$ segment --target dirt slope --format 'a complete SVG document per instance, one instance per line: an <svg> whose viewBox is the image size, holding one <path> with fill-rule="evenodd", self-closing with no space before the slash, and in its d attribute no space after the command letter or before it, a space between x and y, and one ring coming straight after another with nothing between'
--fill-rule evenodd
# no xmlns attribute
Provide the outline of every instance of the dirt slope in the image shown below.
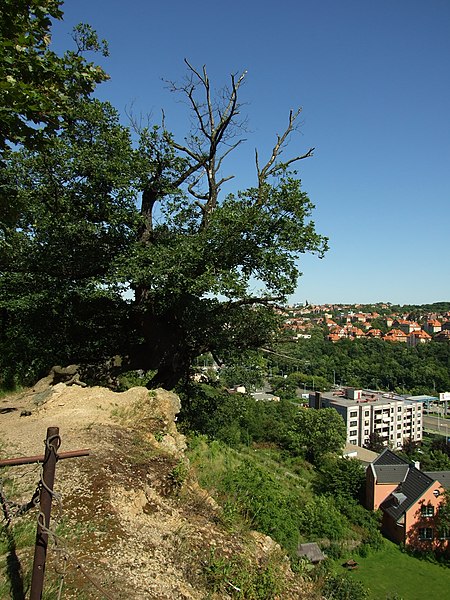
<svg viewBox="0 0 450 600"><path fill-rule="evenodd" d="M232 581L224 583L214 569L237 557L250 562L256 570L275 564L279 576L288 582L280 598L314 597L307 584L293 577L276 544L268 537L255 533L238 535L227 530L221 524L220 509L212 498L199 487L184 455L185 440L176 430L175 419L180 407L177 395L161 390L150 392L144 388L136 388L120 393L97 387L87 388L59 384L39 391L31 391L0 400L0 456L7 457L42 454L47 427L59 426L62 451L90 448L90 457L58 461L54 490L62 495L62 507L56 502L51 518L58 523L57 546L50 546L46 576L46 588L50 594L58 586L64 571L63 598L153 599L158 600L245 597L236 590ZM0 470L0 477L5 480L4 490L8 499L19 503L28 501L41 475L35 465ZM17 544L22 571L20 575L26 587L29 578L33 541L27 544ZM13 520L14 524L32 521L32 528L37 514L35 510ZM5 573L9 558L6 552L0 559L0 569Z"/></svg>

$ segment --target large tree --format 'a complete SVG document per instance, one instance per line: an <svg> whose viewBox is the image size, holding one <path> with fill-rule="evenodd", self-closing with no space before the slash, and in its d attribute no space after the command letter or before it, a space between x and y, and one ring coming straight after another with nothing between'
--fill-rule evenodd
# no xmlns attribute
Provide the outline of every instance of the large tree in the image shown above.
<svg viewBox="0 0 450 600"><path fill-rule="evenodd" d="M238 96L246 73L231 76L229 86L214 94L206 69L198 70L186 61L187 77L183 84L170 83L172 91L183 96L191 110L191 130L181 143L168 133L164 120L159 128L140 129L142 168L142 224L137 245L138 260L128 261L130 284L135 291L140 317L138 326L143 341L137 349L138 363L158 371L152 383L173 386L186 371L196 355L209 351L219 360L232 351L255 347L267 342L275 326L274 303L283 301L294 290L300 273L296 261L302 252L316 252L321 255L326 249L326 240L315 232L314 223L309 219L313 206L290 167L295 163L312 155L313 150L281 160L281 156L290 135L295 129L300 110L290 112L285 131L278 136L267 161L261 162L256 151L255 187L222 197L222 186L234 176L223 173L225 158L243 142L241 135L244 122Z"/></svg>
<svg viewBox="0 0 450 600"><path fill-rule="evenodd" d="M17 356L35 357L34 374L56 362L98 363L114 353L122 355L124 367L156 371L150 385L170 388L188 374L194 357L209 351L220 361L233 353L268 342L276 324L274 304L283 301L295 288L299 274L298 259L303 252L324 253L327 239L317 234L310 216L313 206L290 167L297 162L312 155L312 151L280 160L289 137L294 132L300 111L290 113L285 131L279 135L265 163L256 154L255 187L222 197L222 185L232 177L222 174L226 157L241 144L242 125L238 95L244 76L231 76L229 87L214 95L206 69L199 71L187 63L188 77L182 85L171 84L174 92L183 94L192 107L192 129L181 144L169 133L164 120L157 127L133 124L140 137L137 149L132 147L128 130L119 125L117 113L108 105L86 100L75 103L57 134L43 147L11 154L7 162L7 184L21 209L9 232L8 244L3 251L5 268L1 274L3 318L2 338L9 365Z"/></svg>

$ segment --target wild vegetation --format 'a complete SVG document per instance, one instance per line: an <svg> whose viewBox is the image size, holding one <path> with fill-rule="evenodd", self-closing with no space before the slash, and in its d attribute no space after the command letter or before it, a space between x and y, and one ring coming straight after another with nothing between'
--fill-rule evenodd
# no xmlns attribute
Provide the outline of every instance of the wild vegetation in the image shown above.
<svg viewBox="0 0 450 600"><path fill-rule="evenodd" d="M292 391L305 386L311 390L314 376L314 389L330 389L333 384L395 391L401 393L437 395L438 392L450 389L450 344L431 341L414 347L386 342L382 340L365 338L353 340L344 339L336 343L331 343L325 339L324 332L319 328L313 332L311 339L307 339L283 343L276 346L277 353L268 354L266 358L273 374L287 375L286 381L275 379L275 389L288 391L286 397L293 397Z"/></svg>
<svg viewBox="0 0 450 600"><path fill-rule="evenodd" d="M120 356L115 368L128 373L117 381L124 389L137 380L149 386L178 387L182 401L181 426L189 437L191 464L222 507L221 519L229 529L254 528L274 538L289 555L293 569L315 579L326 598L359 600L368 596L361 584L336 572L331 559L339 560L349 552L365 557L384 547L376 517L360 504L364 474L359 463L339 457L345 438L345 425L334 410L307 411L296 404L298 387L327 388L337 381L352 385L419 392L449 388L449 346L429 344L412 350L371 340L326 344L320 332L300 343L275 345L279 320L273 308L295 290L300 271L298 259L306 252L324 256L328 240L316 232L311 216L314 208L293 168L314 153L312 149L286 157L286 145L298 126L299 110L290 112L284 129L264 158L256 153L255 186L223 195L224 184L234 176L222 174L228 154L241 146L245 126L240 96L245 73L234 75L216 96L207 71L186 62L186 80L169 84L173 93L183 96L190 108L191 128L180 142L165 123L139 122L132 115L130 127L123 126L114 107L91 96L95 86L108 78L103 69L85 59L86 52L107 52L107 46L88 25L80 25L74 32L74 49L59 57L50 50L51 19L62 19L60 0L32 0L26 3L4 0L0 20L0 67L5 78L0 90L1 129L0 140L0 384L5 388L34 382L54 365L78 364L98 380L113 356ZM271 563L254 570L242 559L210 555L202 573L212 593L221 593L231 573L240 586L242 598L276 598L281 584ZM228 394L222 386L243 383L251 387L262 383L270 371L273 390L282 397L279 403L258 403L247 395ZM192 365L201 355L227 365L218 381L196 384L190 378ZM297 556L298 543L317 540L330 558L314 572ZM189 473L185 463L175 462L167 475L174 490L181 489ZM435 444L431 450L434 462L448 460L447 450ZM276 350L267 356L257 350L269 344ZM153 436L158 444L165 436L158 430ZM1 551L10 550L7 539Z"/></svg>
<svg viewBox="0 0 450 600"><path fill-rule="evenodd" d="M200 482L212 493L223 508L224 519L230 528L250 527L274 537L289 554L294 567L301 570L305 567L297 555L298 543L318 541L330 558L338 559L349 551L366 555L382 547L383 541L378 529L378 517L364 509L361 503L365 472L358 461L340 458L339 452L345 441L345 428L341 419L326 411L310 411L288 401L272 402L257 402L249 396L224 392L218 385L191 384L188 397L182 393L182 409L180 425L190 438L190 459L198 474ZM334 568L331 562L328 567L313 573L321 587L326 584L333 587L336 598L347 597L338 593L340 579L333 576ZM349 598L365 598L349 582Z"/></svg>

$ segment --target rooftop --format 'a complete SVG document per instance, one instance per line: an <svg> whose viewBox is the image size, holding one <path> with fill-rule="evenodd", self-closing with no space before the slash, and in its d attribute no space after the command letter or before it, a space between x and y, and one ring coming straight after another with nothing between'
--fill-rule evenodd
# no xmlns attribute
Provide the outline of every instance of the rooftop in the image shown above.
<svg viewBox="0 0 450 600"><path fill-rule="evenodd" d="M412 396L395 394L395 393L372 390L355 390L352 388L343 388L321 393L322 397L332 401L335 404L343 406L357 406L363 404L376 404L385 405L394 402L401 402L412 405L431 401L437 399L426 396ZM358 396L357 392L360 392L360 397L352 398L352 394Z"/></svg>

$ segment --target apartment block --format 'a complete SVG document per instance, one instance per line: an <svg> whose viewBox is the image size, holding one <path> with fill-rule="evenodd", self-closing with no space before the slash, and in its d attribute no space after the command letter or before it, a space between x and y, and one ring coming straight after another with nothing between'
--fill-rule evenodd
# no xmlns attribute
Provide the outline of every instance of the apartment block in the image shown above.
<svg viewBox="0 0 450 600"><path fill-rule="evenodd" d="M346 388L329 392L310 394L309 399L309 406L316 409L325 408L333 408L341 415L347 427L347 442L354 445L363 446L369 443L370 435L376 433L380 435L385 445L394 448L402 448L405 438L414 441L421 441L423 430L423 401L417 400L412 397L401 396L396 394L369 390L362 390L351 388Z"/></svg>

